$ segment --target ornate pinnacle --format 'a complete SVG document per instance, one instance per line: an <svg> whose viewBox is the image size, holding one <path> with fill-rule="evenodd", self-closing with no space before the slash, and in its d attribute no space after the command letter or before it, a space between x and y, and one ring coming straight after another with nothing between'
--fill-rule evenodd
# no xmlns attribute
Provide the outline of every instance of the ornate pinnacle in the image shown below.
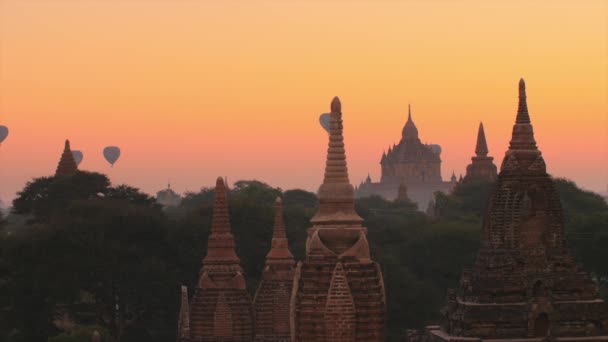
<svg viewBox="0 0 608 342"><path fill-rule="evenodd" d="M512 150L537 150L534 134L529 115L527 105L527 99L524 80L521 78L519 84L519 102L515 125L513 127L513 131L509 149Z"/></svg>
<svg viewBox="0 0 608 342"><path fill-rule="evenodd" d="M412 121L411 112L411 106L412 105L408 104L408 121Z"/></svg>
<svg viewBox="0 0 608 342"><path fill-rule="evenodd" d="M202 262L205 264L219 262L223 263L228 262L238 264L239 260L234 248L234 240L230 230L229 215L227 201L227 191L222 178L218 177L216 182L215 193L215 198L212 216L211 228L211 232L208 243L207 254Z"/></svg>
<svg viewBox="0 0 608 342"><path fill-rule="evenodd" d="M477 142L475 152L478 157L486 157L488 153L488 149L486 141L484 129L483 124L481 121L479 127L478 131Z"/></svg>
<svg viewBox="0 0 608 342"><path fill-rule="evenodd" d="M282 201L280 197L277 197L274 205L275 209L275 218L274 225L273 236L271 244L271 248L267 256L269 262L280 260L286 260L293 263L293 256L289 250L288 244L283 217Z"/></svg>
<svg viewBox="0 0 608 342"><path fill-rule="evenodd" d="M215 197L213 210L212 217L211 232L212 234L217 233L223 234L230 233L229 216L228 212L226 190L223 179L219 176L216 181L215 193Z"/></svg>
<svg viewBox="0 0 608 342"><path fill-rule="evenodd" d="M342 121L341 104L338 97L334 97L331 103L330 132L325 174L324 183L344 183L349 184L348 174L346 161L345 150L343 140L343 128Z"/></svg>
<svg viewBox="0 0 608 342"><path fill-rule="evenodd" d="M330 106L331 110L331 113L340 113L341 115L341 103L339 98L337 97L339 96L335 96L332 101Z"/></svg>
<svg viewBox="0 0 608 342"><path fill-rule="evenodd" d="M318 192L320 204L319 212L313 217L312 222L320 222L328 223L335 220L335 216L338 212L342 213L342 220L349 222L362 222L362 220L356 213L354 209L354 189L349 181L345 150L343 135L343 126L341 109L341 105L338 97L334 97L331 103L330 126L330 131L325 171L323 183L320 187Z"/></svg>
<svg viewBox="0 0 608 342"><path fill-rule="evenodd" d="M525 82L522 77L519 82L519 98L518 111L516 121L516 123L531 123L530 119L527 106L527 98L526 93Z"/></svg>

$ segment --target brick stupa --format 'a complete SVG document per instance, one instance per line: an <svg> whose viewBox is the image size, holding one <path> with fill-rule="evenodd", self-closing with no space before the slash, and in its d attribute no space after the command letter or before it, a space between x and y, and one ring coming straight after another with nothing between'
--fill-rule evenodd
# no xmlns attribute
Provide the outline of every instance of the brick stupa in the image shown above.
<svg viewBox="0 0 608 342"><path fill-rule="evenodd" d="M235 251L235 244L230 229L227 201L227 191L221 177L217 179L211 229L208 243L207 254L203 260L203 266L200 272L199 281L189 308L189 316L182 311L183 318L180 318L180 325L178 331L178 342L224 342L253 341L253 318L252 303L246 288L246 283L238 256ZM189 327L189 336L185 331Z"/></svg>
<svg viewBox="0 0 608 342"><path fill-rule="evenodd" d="M464 182L494 181L497 179L497 168L493 161L493 157L488 157L488 149L486 141L483 123L480 123L478 131L476 147L475 152L476 156L472 157L472 163L467 166L466 174L464 178Z"/></svg>
<svg viewBox="0 0 608 342"><path fill-rule="evenodd" d="M523 78L519 85L519 106L510 144L503 161L495 188L490 198L486 215L484 219L482 245L472 269L463 271L458 289L448 291L445 327L433 326L427 328L426 341L608 341L608 305L599 297L597 285L576 263L566 246L564 231L564 215L554 183L546 171L546 166L541 153L537 148L527 107L525 85Z"/></svg>
<svg viewBox="0 0 608 342"><path fill-rule="evenodd" d="M370 251L362 218L355 212L354 199L354 189L349 180L342 131L342 116L340 100L336 97L331 104L329 144L324 180L318 191L319 201L319 210L311 220L313 227L308 230L305 260L298 263L294 280L294 292L292 296L291 312L293 341L322 342L385 341L386 312L385 291L380 265L370 259Z"/></svg>
<svg viewBox="0 0 608 342"><path fill-rule="evenodd" d="M289 307L293 284L293 279L295 267L295 262L293 256L289 250L283 217L282 204L281 198L277 198L275 205L275 216L273 236L270 250L266 258L266 263L259 286L255 295L253 303L255 320L255 341L286 342L291 340L290 330Z"/></svg>
<svg viewBox="0 0 608 342"><path fill-rule="evenodd" d="M65 140L64 150L62 154L56 170L55 177L59 177L70 176L76 173L77 169L77 165L74 159L72 152L70 148L70 144L69 140Z"/></svg>

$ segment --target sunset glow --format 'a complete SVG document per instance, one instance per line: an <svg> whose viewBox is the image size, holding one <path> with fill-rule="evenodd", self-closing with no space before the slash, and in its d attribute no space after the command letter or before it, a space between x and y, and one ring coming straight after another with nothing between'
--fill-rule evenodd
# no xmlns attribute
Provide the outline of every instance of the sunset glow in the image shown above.
<svg viewBox="0 0 608 342"><path fill-rule="evenodd" d="M608 2L602 1L509 2L461 1L282 1L253 2L237 1L42 1L0 0L0 124L10 127L10 134L0 147L0 198L7 204L30 178L53 174L67 137L73 148L85 153L80 169L107 173L114 184L126 183L154 194L169 182L179 192L212 185L218 175L226 176L230 182L242 179L259 179L277 187L316 190L322 179L328 137L318 123L319 114L329 111L330 100L337 94L342 103L350 181L357 185L369 172L375 181L380 176L380 157L389 144L398 143L409 104L422 141L442 145L442 177L447 180L453 171L463 175L473 153L479 121L483 121L490 152L499 166L507 146L517 108L517 85L521 76L526 79L529 111L539 145L552 175L570 178L586 189L605 192L608 181ZM108 145L120 146L123 155L112 169L103 159L102 149Z"/></svg>

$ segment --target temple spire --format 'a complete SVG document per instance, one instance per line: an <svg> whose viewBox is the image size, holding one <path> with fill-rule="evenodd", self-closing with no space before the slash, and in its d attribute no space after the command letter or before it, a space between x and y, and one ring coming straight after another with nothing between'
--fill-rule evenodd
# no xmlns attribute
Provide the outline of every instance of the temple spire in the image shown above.
<svg viewBox="0 0 608 342"><path fill-rule="evenodd" d="M73 175L77 170L77 166L70 148L70 142L66 139L63 152L57 167L55 175L56 177L69 176Z"/></svg>
<svg viewBox="0 0 608 342"><path fill-rule="evenodd" d="M519 82L519 98L518 111L517 116L516 123L527 124L531 123L528 111L527 104L527 98L526 93L525 82L522 77Z"/></svg>
<svg viewBox="0 0 608 342"><path fill-rule="evenodd" d="M408 119L402 131L402 139L408 140L409 141L414 140L418 140L418 131L416 126L413 121L411 111L411 106L412 105L408 104Z"/></svg>
<svg viewBox="0 0 608 342"><path fill-rule="evenodd" d="M519 83L519 102L515 125L513 126L512 137L509 148L510 151L518 150L537 151L536 143L534 137L533 127L531 124L527 106L527 99L524 79L522 78Z"/></svg>
<svg viewBox="0 0 608 342"><path fill-rule="evenodd" d="M208 243L207 254L204 259L204 263L223 262L229 261L237 264L240 261L234 250L234 240L230 230L229 215L227 201L227 192L222 177L218 177L216 182L214 203L211 226L211 232Z"/></svg>
<svg viewBox="0 0 608 342"><path fill-rule="evenodd" d="M410 121L412 121L411 112L411 106L412 105L408 104L408 121L412 122Z"/></svg>
<svg viewBox="0 0 608 342"><path fill-rule="evenodd" d="M354 207L354 189L349 181L344 142L343 135L343 124L340 99L335 96L331 103L330 124L330 131L324 180L318 191L320 207L318 212L312 220L313 223L319 223L330 224L338 219L337 213L340 213L339 218L340 222L360 223L363 221L356 213Z"/></svg>
<svg viewBox="0 0 608 342"><path fill-rule="evenodd" d="M271 244L271 248L267 256L267 261L271 262L279 260L285 260L292 264L293 264L293 256L289 250L284 221L283 218L283 206L281 198L277 196L274 206L275 210L275 214L273 236Z"/></svg>
<svg viewBox="0 0 608 342"><path fill-rule="evenodd" d="M331 102L330 125L330 134L325 173L324 184L333 183L340 183L349 184L348 173L346 161L345 150L343 140L343 131L341 105L339 98L336 95Z"/></svg>
<svg viewBox="0 0 608 342"><path fill-rule="evenodd" d="M481 121L479 127L478 131L477 142L475 152L478 157L486 157L488 154L488 149L486 141L484 129L483 124Z"/></svg>

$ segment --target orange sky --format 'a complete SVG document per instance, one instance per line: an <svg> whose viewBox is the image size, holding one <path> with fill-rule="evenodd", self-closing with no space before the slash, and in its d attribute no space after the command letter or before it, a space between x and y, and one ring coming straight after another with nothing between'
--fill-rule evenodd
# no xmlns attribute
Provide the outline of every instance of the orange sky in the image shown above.
<svg viewBox="0 0 608 342"><path fill-rule="evenodd" d="M453 172L463 173L473 153L478 121L483 120L490 150L499 166L507 146L517 106L517 82L522 75L527 81L529 107L539 146L544 153L550 174L572 178L585 188L604 192L608 181L608 2L604 1L401 1L266 1L154 0L68 1L0 0L0 124L10 126L10 135L0 148L0 198L7 202L30 178L53 174L66 138L86 154L80 168L108 173L114 183L127 183L152 193L166 186L167 180L180 192L211 184L219 174L232 180L257 178L279 187L315 190L322 180L327 136L318 124L318 115L327 111L334 94L342 99L345 124L345 138L351 181L356 184L370 172L373 179L378 179L381 151L399 140L409 102L423 142L441 144L444 180ZM112 170L100 154L105 145L120 145L123 155Z"/></svg>

